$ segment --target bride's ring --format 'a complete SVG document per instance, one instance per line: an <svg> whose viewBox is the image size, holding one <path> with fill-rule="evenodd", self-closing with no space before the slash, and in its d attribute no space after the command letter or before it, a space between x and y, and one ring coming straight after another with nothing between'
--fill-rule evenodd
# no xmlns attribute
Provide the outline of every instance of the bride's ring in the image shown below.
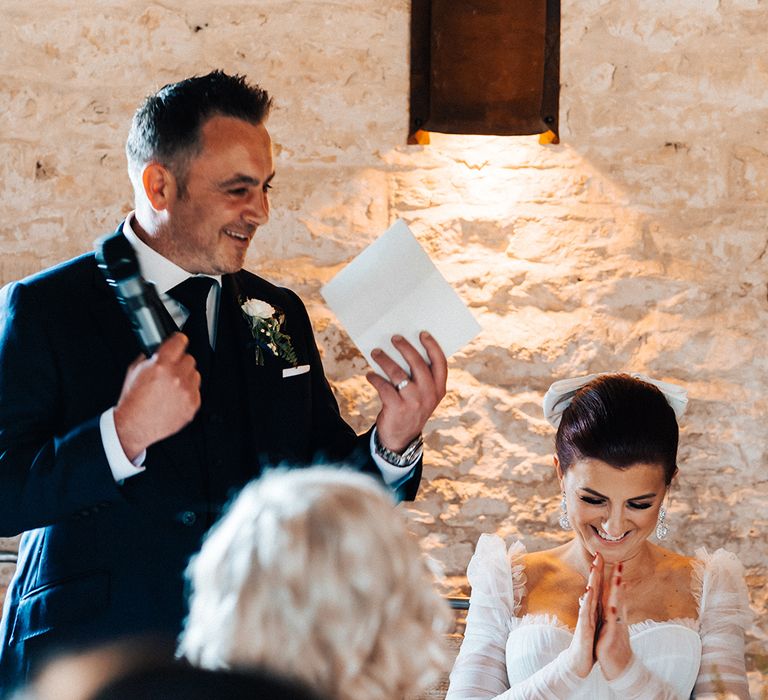
<svg viewBox="0 0 768 700"><path fill-rule="evenodd" d="M404 378L406 379L401 380L395 387L397 391L401 391L403 389L410 383L410 379Z"/></svg>
<svg viewBox="0 0 768 700"><path fill-rule="evenodd" d="M581 608L584 604L586 597L586 593L583 593L578 599L579 608Z"/></svg>

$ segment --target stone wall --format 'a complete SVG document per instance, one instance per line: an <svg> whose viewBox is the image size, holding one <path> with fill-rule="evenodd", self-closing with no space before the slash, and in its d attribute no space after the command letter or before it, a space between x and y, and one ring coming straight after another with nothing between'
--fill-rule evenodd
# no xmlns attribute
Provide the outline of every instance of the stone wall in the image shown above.
<svg viewBox="0 0 768 700"><path fill-rule="evenodd" d="M362 377L365 364L319 296L319 287L398 216L405 219L483 325L484 332L451 362L450 391L428 427L425 481L418 501L406 509L416 532L445 570L445 591L466 590L463 573L479 533L497 531L537 549L564 541L556 526L557 489L551 470L552 431L541 417L540 399L552 379L596 370L632 369L684 384L690 389L690 409L683 422L679 478L671 507L672 546L688 554L699 546L731 548L746 564L757 621L749 636L749 662L755 695L768 685L767 557L768 495L768 398L768 200L768 62L763 46L768 7L762 0L680 0L676 3L562 0L561 145L540 147L536 139L433 136L431 146L406 146L409 3L405 0L290 0L139 3L4 0L0 13L5 31L0 57L0 281L4 283L85 250L132 207L121 147L132 110L145 93L165 83L215 67L246 73L272 92L278 101L269 124L278 152L272 221L253 246L248 266L299 291L307 302L342 409L358 429L369 425L378 410L374 393Z"/></svg>

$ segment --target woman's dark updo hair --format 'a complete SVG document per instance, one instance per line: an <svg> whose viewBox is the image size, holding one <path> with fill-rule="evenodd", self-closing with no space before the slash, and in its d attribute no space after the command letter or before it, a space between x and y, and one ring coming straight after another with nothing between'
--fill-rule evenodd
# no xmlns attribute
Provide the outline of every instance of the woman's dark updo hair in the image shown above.
<svg viewBox="0 0 768 700"><path fill-rule="evenodd" d="M677 421L673 410L659 389L653 385L625 374L601 375L577 391L568 407L564 410L556 437L556 450L561 469L564 474L573 463L582 459L597 459L617 468L626 468L637 463L658 464L664 468L665 483L669 485L675 473L679 431Z"/></svg>

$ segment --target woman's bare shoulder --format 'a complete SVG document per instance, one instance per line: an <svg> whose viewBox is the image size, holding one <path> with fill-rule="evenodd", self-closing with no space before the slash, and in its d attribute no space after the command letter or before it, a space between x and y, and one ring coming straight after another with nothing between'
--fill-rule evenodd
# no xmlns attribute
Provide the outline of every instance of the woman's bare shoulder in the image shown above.
<svg viewBox="0 0 768 700"><path fill-rule="evenodd" d="M652 543L648 543L655 563L656 570L660 572L667 572L672 574L689 575L697 561L696 557L690 557L673 551Z"/></svg>
<svg viewBox="0 0 768 700"><path fill-rule="evenodd" d="M556 577L560 576L566 567L565 558L567 550L567 545L562 545L557 547L538 551L528 552L524 557L525 570L529 585L529 589L536 587L539 583L552 577Z"/></svg>

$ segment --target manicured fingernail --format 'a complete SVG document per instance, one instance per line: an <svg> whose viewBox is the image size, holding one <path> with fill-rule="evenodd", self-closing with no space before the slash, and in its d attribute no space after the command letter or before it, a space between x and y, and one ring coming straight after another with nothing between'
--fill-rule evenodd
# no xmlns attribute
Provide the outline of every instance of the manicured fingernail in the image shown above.
<svg viewBox="0 0 768 700"><path fill-rule="evenodd" d="M379 348L375 348L371 351L371 355L373 356L377 356L381 355L383 351Z"/></svg>
<svg viewBox="0 0 768 700"><path fill-rule="evenodd" d="M392 338L393 342L399 342L403 340L403 336L401 335L393 335Z"/></svg>
<svg viewBox="0 0 768 700"><path fill-rule="evenodd" d="M427 331L422 331L420 334L422 338L429 339L432 337L430 333Z"/></svg>
<svg viewBox="0 0 768 700"><path fill-rule="evenodd" d="M621 574L623 570L623 562L619 562L617 568L618 573Z"/></svg>
<svg viewBox="0 0 768 700"><path fill-rule="evenodd" d="M617 586L621 584L621 580L622 580L621 576L618 576L616 582L616 584Z"/></svg>
<svg viewBox="0 0 768 700"><path fill-rule="evenodd" d="M612 615L616 615L617 613L617 609L615 606L611 606L610 609Z"/></svg>

